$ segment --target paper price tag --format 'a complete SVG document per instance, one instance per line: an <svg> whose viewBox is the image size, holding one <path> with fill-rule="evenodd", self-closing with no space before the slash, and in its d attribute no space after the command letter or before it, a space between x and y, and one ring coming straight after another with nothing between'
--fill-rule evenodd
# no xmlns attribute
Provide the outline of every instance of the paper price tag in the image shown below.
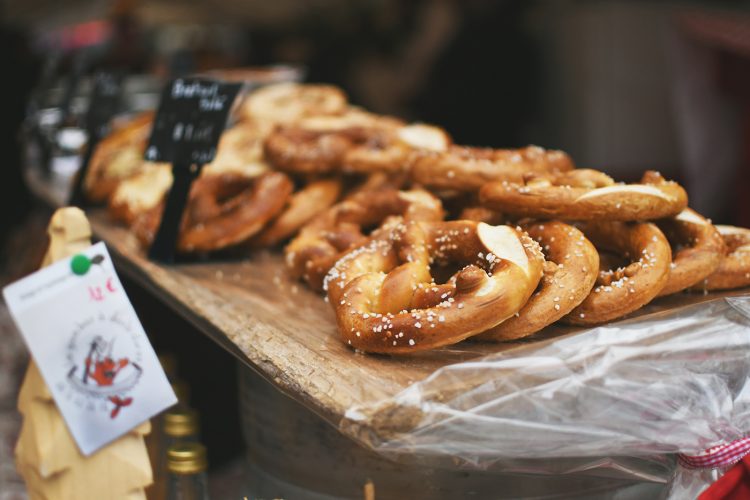
<svg viewBox="0 0 750 500"><path fill-rule="evenodd" d="M238 83L227 83L207 79L191 78L179 78L172 81L163 91L145 156L146 160L184 165L208 163L214 159L219 139L224 129L230 111L242 85Z"/></svg>
<svg viewBox="0 0 750 500"><path fill-rule="evenodd" d="M11 315L25 340L66 423L81 452L87 456L177 402L176 398L132 306L123 289L104 243L99 243L71 258L62 260L4 288L3 294Z"/></svg>

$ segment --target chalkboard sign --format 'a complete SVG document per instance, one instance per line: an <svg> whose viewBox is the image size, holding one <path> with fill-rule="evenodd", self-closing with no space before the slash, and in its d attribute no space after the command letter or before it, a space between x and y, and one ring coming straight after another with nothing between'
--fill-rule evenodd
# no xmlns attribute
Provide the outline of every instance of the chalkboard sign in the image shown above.
<svg viewBox="0 0 750 500"><path fill-rule="evenodd" d="M83 191L83 184L86 177L93 152L99 141L109 133L112 119L120 109L121 102L123 77L121 73L107 72L99 72L93 78L93 84L85 124L88 136L87 148L77 175L75 181L69 202L70 205L83 206L86 200Z"/></svg>
<svg viewBox="0 0 750 500"><path fill-rule="evenodd" d="M178 78L168 84L162 94L149 142L144 155L146 160L172 163L173 184L168 195L159 228L149 252L150 259L165 262L173 262L180 224L192 182L197 178L203 165L214 160L220 137L226 125L227 119L236 97L243 85L239 83L229 83L197 78Z"/></svg>
<svg viewBox="0 0 750 500"><path fill-rule="evenodd" d="M240 83L226 83L207 79L191 78L179 78L172 81L163 92L145 156L148 161L166 162L184 165L209 163L215 156L219 139L234 101L242 86Z"/></svg>

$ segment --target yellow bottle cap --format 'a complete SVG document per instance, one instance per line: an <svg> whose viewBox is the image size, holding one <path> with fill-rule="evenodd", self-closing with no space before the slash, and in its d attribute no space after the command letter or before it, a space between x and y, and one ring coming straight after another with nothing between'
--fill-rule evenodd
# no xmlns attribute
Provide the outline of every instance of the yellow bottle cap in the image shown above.
<svg viewBox="0 0 750 500"><path fill-rule="evenodd" d="M200 443L189 442L182 443L169 447L167 451L167 468L171 473L180 474L193 474L205 471L207 467L206 448Z"/></svg>
<svg viewBox="0 0 750 500"><path fill-rule="evenodd" d="M173 408L164 415L164 431L166 435L173 437L183 437L193 435L197 435L199 431L199 421L197 411L187 408Z"/></svg>

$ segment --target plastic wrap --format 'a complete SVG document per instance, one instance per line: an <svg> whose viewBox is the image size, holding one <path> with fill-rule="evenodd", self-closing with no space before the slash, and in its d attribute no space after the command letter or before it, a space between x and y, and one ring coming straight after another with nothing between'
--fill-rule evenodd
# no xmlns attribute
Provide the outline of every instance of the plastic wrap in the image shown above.
<svg viewBox="0 0 750 500"><path fill-rule="evenodd" d="M627 457L649 457L678 453L698 453L709 447L743 437L750 431L750 295L719 299L625 321L443 367L390 399L374 404L349 408L339 429L372 449L397 459L403 455L450 459L454 465L482 469L497 468L529 473L564 473L605 468L628 472ZM682 469L672 482L673 496L703 489L716 473L687 473ZM630 476L660 482L676 468L672 465L658 469L648 478L648 468L635 467Z"/></svg>

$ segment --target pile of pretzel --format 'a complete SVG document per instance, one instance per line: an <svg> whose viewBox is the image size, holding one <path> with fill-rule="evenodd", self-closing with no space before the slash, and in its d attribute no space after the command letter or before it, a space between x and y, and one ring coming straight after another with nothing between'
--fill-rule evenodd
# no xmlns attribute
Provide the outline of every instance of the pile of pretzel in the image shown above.
<svg viewBox="0 0 750 500"><path fill-rule="evenodd" d="M637 184L623 184L596 170L576 168L565 153L532 146L511 150L485 149L454 145L446 132L438 127L376 115L351 106L342 92L332 86L279 84L252 92L235 113L236 123L223 134L216 157L192 186L177 245L182 254L283 246L289 272L326 296L334 310L342 340L360 351L388 353L407 353L444 346L471 337L489 341L504 341L529 336L558 321L578 325L600 324L623 317L659 297L687 290L702 292L750 286L750 229L715 225L688 207L684 188L649 170ZM170 167L141 161L152 115L143 115L115 131L96 151L86 184L91 199L108 201L112 216L129 225L145 246L153 240L171 181Z"/></svg>

